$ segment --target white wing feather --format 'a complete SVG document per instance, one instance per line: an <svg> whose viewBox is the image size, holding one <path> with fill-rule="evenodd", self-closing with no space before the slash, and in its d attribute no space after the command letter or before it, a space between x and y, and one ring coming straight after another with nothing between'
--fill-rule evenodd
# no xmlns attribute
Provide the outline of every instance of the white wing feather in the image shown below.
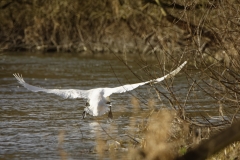
<svg viewBox="0 0 240 160"><path fill-rule="evenodd" d="M34 86L27 83L24 80L20 75L15 73L14 76L22 86L23 86L27 89L34 92L39 92L52 93L60 96L66 99L68 98L70 99L83 98L87 99L91 99L90 95L94 90L98 90L99 89L86 90L68 89L46 89L39 87ZM107 97L114 93L122 93L133 90L134 89L140 86L150 83L157 83L174 76L182 69L187 62L186 60L185 62L176 69L170 73L160 78L144 82L133 84L129 84L113 88L103 88L104 97Z"/></svg>
<svg viewBox="0 0 240 160"><path fill-rule="evenodd" d="M187 62L186 60L183 64L182 64L176 69L170 73L164 76L163 77L148 81L134 84L129 84L113 88L105 88L104 91L104 97L107 97L114 93L122 93L133 90L134 89L140 86L150 83L158 83L164 80L175 76L184 66Z"/></svg>
<svg viewBox="0 0 240 160"><path fill-rule="evenodd" d="M34 92L39 92L52 93L62 97L66 99L68 98L68 99L85 98L87 99L88 97L89 91L85 90L68 89L46 89L39 87L34 86L29 84L25 82L23 78L18 74L14 73L16 74L13 74L16 79L17 79L19 83L27 89Z"/></svg>

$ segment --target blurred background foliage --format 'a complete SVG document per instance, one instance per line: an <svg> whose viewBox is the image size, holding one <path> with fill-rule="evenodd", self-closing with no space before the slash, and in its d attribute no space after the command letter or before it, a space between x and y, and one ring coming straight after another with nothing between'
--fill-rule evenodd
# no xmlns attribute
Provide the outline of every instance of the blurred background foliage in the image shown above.
<svg viewBox="0 0 240 160"><path fill-rule="evenodd" d="M0 3L0 51L30 51L53 52L68 52L93 54L98 53L137 53L146 55L150 55L154 52L166 52L169 54L184 52L192 57L196 59L200 54L211 61L215 59L222 61L229 65L230 59L238 55L239 45L239 2L235 0L228 1L214 0L175 1L157 0L135 0L131 1L127 0L111 0L95 1L97 0L83 1L66 0L60 1L54 0L50 1L44 0L2 0Z"/></svg>

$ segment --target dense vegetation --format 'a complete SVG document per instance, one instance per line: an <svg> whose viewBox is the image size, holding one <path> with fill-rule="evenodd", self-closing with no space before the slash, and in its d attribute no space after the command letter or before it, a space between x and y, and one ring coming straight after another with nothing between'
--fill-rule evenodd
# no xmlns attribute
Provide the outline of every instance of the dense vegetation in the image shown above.
<svg viewBox="0 0 240 160"><path fill-rule="evenodd" d="M6 0L0 2L0 51L67 52L90 54L101 53L110 53L139 54L145 56L153 56L160 61L170 61L176 64L182 59L187 60L192 64L192 68L185 72L187 78L189 82L189 91L186 97L186 103L181 103L180 99L175 95L171 87L171 83L166 83L165 89L169 94L164 94L156 88L156 94L162 95L169 100L175 114L162 111L149 117L149 121L155 122L144 125L143 133L145 137L139 146L141 146L139 150L134 150L132 155L139 158L156 159L169 159L186 153L188 149L194 148L201 140L209 138L209 130L219 130L237 121L239 117L240 80L239 75L240 67L239 63L240 19L239 9L240 5L237 0L224 1L216 0L177 1L153 0L135 1L123 0L105 0L101 1L93 0L86 1L66 0L59 1L55 0L50 1L44 0ZM192 91L198 89L215 102L219 115L219 120L212 122L211 115L200 115L201 121L192 120L187 114L186 104L188 99L192 98ZM238 155L237 143L227 149L232 153L220 153L216 156L235 159ZM196 77L191 74L191 69L197 70L200 76ZM172 131L171 125L174 119L175 128L181 129ZM157 115L162 117L163 121L154 121ZM165 129L157 131L155 124ZM200 131L207 133L199 136ZM238 137L229 143L239 140ZM221 149L215 150L210 153L215 153Z"/></svg>
<svg viewBox="0 0 240 160"><path fill-rule="evenodd" d="M62 51L92 53L106 52L151 54L154 51L173 53L180 53L184 51L186 54L196 58L202 51L204 56L211 54L214 58L216 52L221 52L216 55L216 59L225 60L229 64L229 58L236 56L239 46L239 29L238 6L237 1L212 1L204 0L184 3L180 1L156 1L152 0L136 1L121 0L87 1L81 1L67 0L59 1L55 0L51 1L43 0L8 0L0 2L0 21L0 51L20 51L24 50L33 51Z"/></svg>

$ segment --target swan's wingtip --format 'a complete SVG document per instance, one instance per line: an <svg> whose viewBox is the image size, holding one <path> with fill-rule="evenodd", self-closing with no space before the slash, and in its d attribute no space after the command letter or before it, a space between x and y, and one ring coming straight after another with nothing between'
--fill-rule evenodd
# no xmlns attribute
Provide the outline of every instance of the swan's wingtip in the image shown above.
<svg viewBox="0 0 240 160"><path fill-rule="evenodd" d="M184 61L180 66L180 68L183 68L187 63L187 61Z"/></svg>
<svg viewBox="0 0 240 160"><path fill-rule="evenodd" d="M17 78L22 78L22 75L18 73L13 73L13 76Z"/></svg>
<svg viewBox="0 0 240 160"><path fill-rule="evenodd" d="M18 77L18 73L14 73L13 75L16 79Z"/></svg>

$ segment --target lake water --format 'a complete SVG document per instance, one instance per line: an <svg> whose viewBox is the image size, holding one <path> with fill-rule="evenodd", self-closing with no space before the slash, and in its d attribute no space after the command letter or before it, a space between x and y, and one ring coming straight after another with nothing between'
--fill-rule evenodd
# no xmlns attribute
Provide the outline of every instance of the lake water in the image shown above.
<svg viewBox="0 0 240 160"><path fill-rule="evenodd" d="M131 131L130 123L134 118L136 123L140 123L146 118L150 111L147 104L150 100L154 100L157 109L162 107L169 106L169 102L163 98L159 102L155 90L148 86L144 86L137 89L132 92L121 94L115 94L111 96L113 116L113 122L110 123L107 118L107 114L99 117L88 116L82 120L82 114L86 101L82 99L69 100L65 100L53 94L39 93L33 93L18 84L12 73L18 73L22 74L25 81L30 84L47 88L70 89L89 89L97 87L113 87L128 83L136 83L142 80L149 80L150 75L146 71L146 66L153 68L152 76L163 76L162 72L158 70L159 64L152 60L145 64L133 57L127 61L129 68L116 57L103 58L93 57L76 57L68 55L62 56L41 55L37 56L23 55L5 55L0 57L0 124L0 158L9 159L59 159L65 156L69 159L94 159L98 157L96 150L96 139L99 138L108 144L113 143L111 137L122 142L131 140L126 134L130 133L137 134L138 130ZM180 72L174 79L172 86L180 102L184 103L189 86L188 82L185 77L184 72ZM204 104L206 111L213 102L199 95L197 104ZM139 99L140 108L137 112L133 109L132 100L134 96ZM114 156L126 155L124 145L115 150L116 154ZM162 84L155 85L164 93L167 93ZM130 69L136 73L139 77L137 78L130 70ZM166 68L172 70L171 65ZM113 154L106 151L106 155ZM108 136L105 131L109 134Z"/></svg>

